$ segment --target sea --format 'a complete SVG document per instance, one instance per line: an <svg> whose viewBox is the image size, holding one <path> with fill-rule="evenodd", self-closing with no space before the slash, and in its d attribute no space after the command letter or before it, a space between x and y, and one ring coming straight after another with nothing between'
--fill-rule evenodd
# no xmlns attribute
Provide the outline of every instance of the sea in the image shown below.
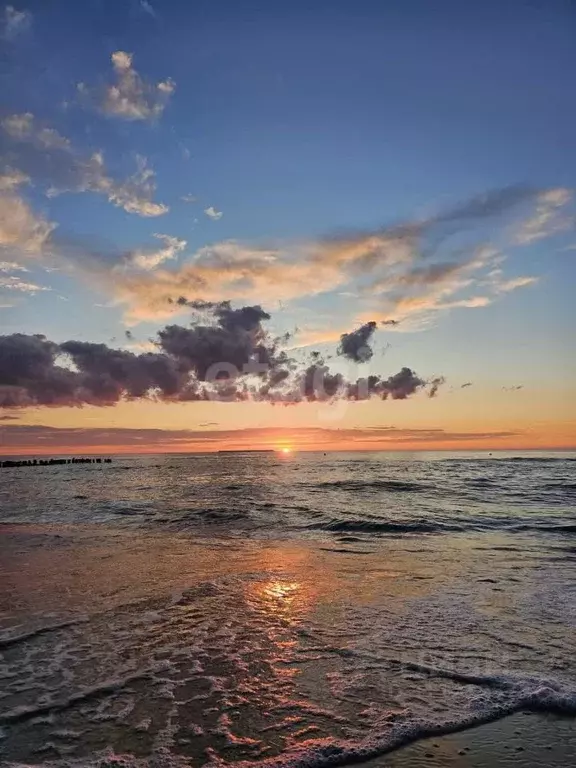
<svg viewBox="0 0 576 768"><path fill-rule="evenodd" d="M192 455L114 456L112 463L0 468L0 763L4 766L88 766L92 768L183 768L236 765L245 768L324 768L366 761L386 766L387 755L422 739L463 731L521 713L557 718L576 717L576 452L245 453Z"/></svg>

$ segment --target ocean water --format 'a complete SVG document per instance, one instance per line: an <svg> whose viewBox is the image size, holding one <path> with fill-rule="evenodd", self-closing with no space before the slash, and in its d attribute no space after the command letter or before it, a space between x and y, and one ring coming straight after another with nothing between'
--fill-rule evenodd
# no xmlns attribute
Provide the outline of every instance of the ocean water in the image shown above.
<svg viewBox="0 0 576 768"><path fill-rule="evenodd" d="M117 457L111 464L0 469L0 762L6 765L174 766L226 765L325 767L382 758L390 751L424 737L457 731L525 711L574 718L576 705L576 454L564 453L246 454Z"/></svg>

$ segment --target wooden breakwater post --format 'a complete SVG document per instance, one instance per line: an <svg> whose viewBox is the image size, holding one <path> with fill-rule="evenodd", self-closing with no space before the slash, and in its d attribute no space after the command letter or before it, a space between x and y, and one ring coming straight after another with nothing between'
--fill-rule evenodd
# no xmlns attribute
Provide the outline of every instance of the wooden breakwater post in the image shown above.
<svg viewBox="0 0 576 768"><path fill-rule="evenodd" d="M55 466L75 464L107 464L112 463L112 459L99 457L95 458L89 457L73 457L69 458L32 459L8 460L0 460L0 468L29 467L36 467Z"/></svg>

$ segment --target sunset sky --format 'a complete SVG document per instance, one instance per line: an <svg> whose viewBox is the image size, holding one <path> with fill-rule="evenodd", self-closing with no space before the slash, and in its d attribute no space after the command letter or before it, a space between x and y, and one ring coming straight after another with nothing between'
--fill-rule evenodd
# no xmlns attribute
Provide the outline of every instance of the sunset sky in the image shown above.
<svg viewBox="0 0 576 768"><path fill-rule="evenodd" d="M0 335L0 453L183 451L246 447L312 449L469 449L576 448L575 278L576 274L576 104L576 10L571 2L372 0L187 1L183 0L31 0L0 8ZM271 370L287 375L280 388L234 380L234 403L206 397L204 369L210 362L237 363L237 340L246 344L249 361L271 354ZM338 394L325 397L302 390L305 370L338 377ZM378 376L370 397L356 403L355 385ZM254 320L233 311L245 306L264 309ZM199 343L232 350L222 361ZM354 334L341 344L341 336L367 327L366 338ZM162 389L167 369L178 383ZM26 338L38 333L54 344Z"/></svg>

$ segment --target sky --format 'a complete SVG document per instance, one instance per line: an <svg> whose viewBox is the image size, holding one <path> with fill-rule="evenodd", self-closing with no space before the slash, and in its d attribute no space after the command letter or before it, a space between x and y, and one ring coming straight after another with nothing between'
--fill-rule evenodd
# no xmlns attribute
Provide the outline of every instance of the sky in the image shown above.
<svg viewBox="0 0 576 768"><path fill-rule="evenodd" d="M570 0L469 2L412 0L222 1L146 0L29 0L0 7L0 449L4 453L207 451L246 448L397 450L576 448L576 379L574 286L576 274L576 106L573 83L576 66L576 10Z"/></svg>

